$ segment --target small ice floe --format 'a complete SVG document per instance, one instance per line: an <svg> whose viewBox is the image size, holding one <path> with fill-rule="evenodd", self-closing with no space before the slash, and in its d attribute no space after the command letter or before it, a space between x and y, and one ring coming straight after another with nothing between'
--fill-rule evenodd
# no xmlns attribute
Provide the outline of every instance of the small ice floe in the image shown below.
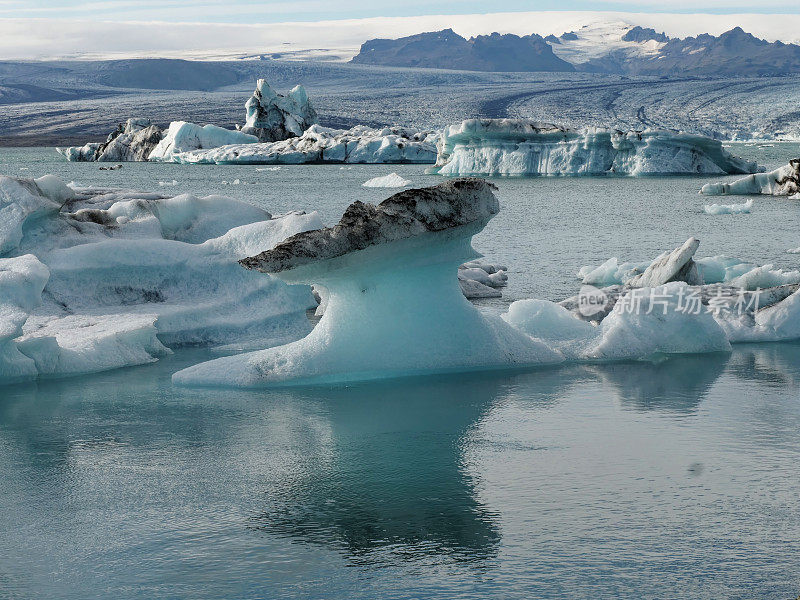
<svg viewBox="0 0 800 600"><path fill-rule="evenodd" d="M492 264L481 260L474 260L458 266L458 279L462 292L467 299L492 298L503 297L498 288L506 286L508 279L506 266Z"/></svg>
<svg viewBox="0 0 800 600"><path fill-rule="evenodd" d="M162 187L167 186L175 186L178 184L177 180L172 179L174 180L170 181L160 181L159 180L158 185Z"/></svg>
<svg viewBox="0 0 800 600"><path fill-rule="evenodd" d="M373 178L363 183L362 186L372 188L393 188L404 187L410 184L411 182L403 178L395 172L390 174Z"/></svg>
<svg viewBox="0 0 800 600"><path fill-rule="evenodd" d="M727 205L725 204L718 204L716 203L704 206L704 212L709 215L738 214L749 214L753 205L753 200L751 199L744 203Z"/></svg>
<svg viewBox="0 0 800 600"><path fill-rule="evenodd" d="M786 251L788 254L800 254L800 247L792 249L790 249Z"/></svg>
<svg viewBox="0 0 800 600"><path fill-rule="evenodd" d="M230 182L225 180L221 181L222 185L240 185L241 183L240 178L239 180L238 178Z"/></svg>
<svg viewBox="0 0 800 600"><path fill-rule="evenodd" d="M352 167L350 166L344 167L346 166L342 166L338 168L341 170L352 170Z"/></svg>
<svg viewBox="0 0 800 600"><path fill-rule="evenodd" d="M268 167L258 168L254 169L258 172L273 171L277 171L281 169L281 166L271 166L273 167Z"/></svg>

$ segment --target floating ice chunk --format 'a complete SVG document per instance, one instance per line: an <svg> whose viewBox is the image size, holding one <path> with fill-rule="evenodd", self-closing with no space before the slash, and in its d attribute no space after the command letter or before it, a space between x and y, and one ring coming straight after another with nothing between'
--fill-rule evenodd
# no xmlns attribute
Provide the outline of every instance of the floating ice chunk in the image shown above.
<svg viewBox="0 0 800 600"><path fill-rule="evenodd" d="M34 362L20 351L15 339L21 335L30 311L40 304L42 291L49 277L49 270L33 254L12 258L0 258L0 384L19 381L35 377L37 372Z"/></svg>
<svg viewBox="0 0 800 600"><path fill-rule="evenodd" d="M714 203L714 204L704 206L704 213L711 215L734 214L749 214L753 205L754 200L750 199L744 203L727 205Z"/></svg>
<svg viewBox="0 0 800 600"><path fill-rule="evenodd" d="M156 315L123 314L91 316L85 315L72 315L40 320L30 319L25 328L25 334L15 340L21 352L32 359L40 376L59 376L98 372L122 367L150 363L171 352L157 338Z"/></svg>
<svg viewBox="0 0 800 600"><path fill-rule="evenodd" d="M502 293L498 290L490 286L488 286L476 280L470 279L459 275L458 280L460 288L465 298L470 300L490 298L498 298L502 297Z"/></svg>
<svg viewBox="0 0 800 600"><path fill-rule="evenodd" d="M490 184L477 180L452 180L434 187L400 192L376 206L357 202L350 205L337 226L300 234L259 255L240 261L246 267L274 273L289 283L307 282L323 285L328 293L328 307L316 328L304 339L277 348L209 361L174 374L173 382L184 385L229 385L245 387L299 383L317 383L360 380L462 370L519 367L561 361L563 356L497 318L485 317L464 298L453 274L463 260L477 256L469 241L499 209Z"/></svg>
<svg viewBox="0 0 800 600"><path fill-rule="evenodd" d="M0 385L32 379L36 377L37 373L35 362L20 351L14 339L22 334L22 328L28 317L27 312L9 303L0 302Z"/></svg>
<svg viewBox="0 0 800 600"><path fill-rule="evenodd" d="M602 322L599 328L599 342L585 353L588 358L605 359L642 358L662 353L698 353L730 350L730 344L724 331L711 314L702 310L696 312L683 309L682 304L688 285L682 282L675 282L651 289L632 289Z"/></svg>
<svg viewBox="0 0 800 600"><path fill-rule="evenodd" d="M760 194L784 196L791 196L800 193L800 159L791 159L789 164L767 173L756 173L730 183L713 183L705 184L701 189L701 193L707 195L756 195Z"/></svg>
<svg viewBox="0 0 800 600"><path fill-rule="evenodd" d="M23 228L27 220L49 213L57 213L61 204L57 202L50 196L60 199L62 195L59 188L50 177L41 178L37 181L30 179L15 179L7 177L0 177L0 255L5 254L17 247L23 235ZM41 188L38 181L42 183Z"/></svg>
<svg viewBox="0 0 800 600"><path fill-rule="evenodd" d="M753 290L761 288L768 288L791 284L795 284L800 283L800 270L785 271L780 269L775 269L773 264L764 265L756 267L737 277L728 280L726 283L733 286L749 290Z"/></svg>
<svg viewBox="0 0 800 600"><path fill-rule="evenodd" d="M378 188L392 188L403 187L410 185L410 181L403 178L394 172L388 175L376 177L367 181L362 184L363 187Z"/></svg>
<svg viewBox="0 0 800 600"><path fill-rule="evenodd" d="M583 347L597 336L597 329L587 322L580 320L570 311L558 304L549 301L536 299L527 299L514 302L509 306L508 311L501 316L508 323L531 336L555 345L564 351L572 347L572 354L578 354Z"/></svg>
<svg viewBox="0 0 800 600"><path fill-rule="evenodd" d="M246 124L242 128L242 132L254 135L262 142L271 142L284 140L291 137L301 136L305 130L318 121L317 114L313 107L303 86L298 84L284 96L276 93L269 85L265 79L259 79L255 91L246 104Z"/></svg>
<svg viewBox="0 0 800 600"><path fill-rule="evenodd" d="M277 171L281 169L281 166L275 166L271 167L257 168L255 170L258 172L273 171Z"/></svg>
<svg viewBox="0 0 800 600"><path fill-rule="evenodd" d="M733 156L724 149L719 141L702 136L658 130L631 131L627 132L595 128L579 131L522 119L471 119L446 128L439 142L436 164L430 171L444 175L598 175L608 174L629 175L751 173L759 170L757 164Z"/></svg>
<svg viewBox="0 0 800 600"><path fill-rule="evenodd" d="M177 180L172 179L174 180L170 181L160 181L158 182L159 186L163 187L166 186L175 186L178 184Z"/></svg>
<svg viewBox="0 0 800 600"><path fill-rule="evenodd" d="M703 258L693 258L699 243L695 238L690 238L685 244L671 252L666 252L645 267L649 263L625 263L619 266L617 258L610 259L598 267L588 266L581 267L578 274L584 284L602 287L617 285L624 285L628 287L650 287L672 281L685 281L691 285L724 283L733 286L750 290L796 283L800 283L800 272L792 270L788 271L777 269L772 264L761 266L723 255Z"/></svg>
<svg viewBox="0 0 800 600"><path fill-rule="evenodd" d="M163 131L157 126L151 124L149 120L131 118L124 124L120 123L117 129L109 135L105 143L90 143L80 147L71 147L57 150L70 161L90 161L109 162L132 161L146 161L148 156L162 139Z"/></svg>
<svg viewBox="0 0 800 600"><path fill-rule="evenodd" d="M693 259L700 242L697 238L690 238L681 246L670 252L666 252L657 258L647 267L643 273L632 277L624 284L629 287L656 287L672 281L683 281L695 286L703 283Z"/></svg>
<svg viewBox="0 0 800 600"><path fill-rule="evenodd" d="M797 248L786 250L787 253L792 254L800 254L800 247Z"/></svg>
<svg viewBox="0 0 800 600"><path fill-rule="evenodd" d="M173 121L170 125L163 138L153 149L151 153L147 156L147 160L167 162L172 161L176 154L189 151L213 148L225 145L236 144L249 144L258 142L258 137L238 131L226 129L218 126L209 124L202 126L183 121Z"/></svg>
<svg viewBox="0 0 800 600"><path fill-rule="evenodd" d="M731 342L755 342L793 340L800 339L800 292L796 290L784 300L772 303L764 308L753 313L740 314L736 313L721 313L715 317L725 331ZM764 298L759 298L760 304L764 304Z"/></svg>
<svg viewBox="0 0 800 600"><path fill-rule="evenodd" d="M707 311L685 311L682 304L688 292L688 285L682 282L673 282L662 286L629 290L597 327L579 320L574 313L557 304L541 300L524 300L513 303L503 318L517 328L536 338L544 340L571 360L591 360L647 359L659 354L694 353L730 350L730 345L723 329Z"/></svg>
<svg viewBox="0 0 800 600"><path fill-rule="evenodd" d="M624 283L634 276L643 272L650 264L650 262L637 263L629 262L619 264L617 257L612 257L599 266L584 266L580 268L577 276L581 279L583 284L604 287Z"/></svg>

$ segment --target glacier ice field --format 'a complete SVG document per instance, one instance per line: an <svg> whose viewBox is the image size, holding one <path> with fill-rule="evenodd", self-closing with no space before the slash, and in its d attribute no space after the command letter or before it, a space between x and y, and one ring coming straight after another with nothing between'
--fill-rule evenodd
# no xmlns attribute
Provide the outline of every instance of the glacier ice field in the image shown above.
<svg viewBox="0 0 800 600"><path fill-rule="evenodd" d="M175 387L171 374L219 355L209 349L183 347L151 364L83 376L0 387L0 597L99 598L469 598L793 597L800 588L800 506L796 501L800 476L800 344L737 344L730 353L675 356L662 361L545 367L528 373L464 374L379 383L276 390L210 390ZM800 246L800 204L784 197L755 196L749 212L706 214L709 197L698 194L701 185L738 177L494 178L501 210L472 241L487 260L510 267L503 297L476 301L479 310L494 316L521 298L560 300L576 293L580 267L603 265L611 256L622 262L645 263L693 235L702 240L701 256L725 255L786 270L800 269L800 257L786 251ZM323 223L334 223L351 201L379 202L397 190L362 185L394 173L414 187L437 184L443 178L425 174L426 165L312 165L272 167L125 163L122 169L101 172L97 163L67 163L51 148L1 148L0 175L35 178L50 173L81 186L119 187L172 195L183 192L231 196L277 215L294 210L318 211ZM774 170L800 154L800 143L732 143L730 151ZM725 198L732 205L748 198Z"/></svg>

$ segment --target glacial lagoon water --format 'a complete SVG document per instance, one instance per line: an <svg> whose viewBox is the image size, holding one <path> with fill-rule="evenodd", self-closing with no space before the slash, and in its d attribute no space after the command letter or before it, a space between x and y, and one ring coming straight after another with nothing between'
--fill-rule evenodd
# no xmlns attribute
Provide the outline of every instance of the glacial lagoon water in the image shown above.
<svg viewBox="0 0 800 600"><path fill-rule="evenodd" d="M330 388L248 391L179 389L170 384L173 371L213 356L210 350L184 349L156 364L82 377L0 388L0 598L505 598L794 598L800 594L800 343L737 345L732 353L674 357L654 363L567 366L524 373L437 377ZM788 268L800 267L800 257L784 252L800 245L800 206L782 198L758 197L750 215L705 216L698 190L706 178L496 179L502 211L474 241L478 250L511 268L504 300L482 305L488 311L522 297L560 298L575 292L577 268L609 258L648 259L694 234L702 239L699 255L723 254ZM0 174L34 177L51 172L78 183L176 192L221 193L250 200L274 212L318 209L329 223L354 199L379 201L393 191L361 188L362 181L395 171L418 186L439 181L420 166L231 167L127 164L119 171L98 171L98 165L64 163L51 149L0 149ZM800 144L735 147L772 169L800 153Z"/></svg>

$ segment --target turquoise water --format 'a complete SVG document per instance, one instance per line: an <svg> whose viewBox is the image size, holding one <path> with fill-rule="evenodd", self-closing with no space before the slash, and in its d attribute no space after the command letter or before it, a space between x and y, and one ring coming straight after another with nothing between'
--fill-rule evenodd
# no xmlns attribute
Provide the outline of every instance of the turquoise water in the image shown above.
<svg viewBox="0 0 800 600"><path fill-rule="evenodd" d="M208 350L184 349L156 364L83 377L0 388L0 598L204 598L311 598L318 599L431 598L795 598L800 586L800 343L737 346L733 353L675 357L660 362L558 367L523 374L461 375L342 387L248 392L178 389L169 383L172 372L210 357ZM784 251L799 246L797 206L784 199L758 198L752 215L703 216L698 178L497 180L503 211L475 241L480 251L512 267L505 301L530 295L558 298L577 289L573 273L581 265L610 257L648 258L698 232L702 255L725 254L792 267L800 258ZM329 223L354 199L378 201L391 192L359 187L364 180L393 170L419 184L436 182L418 166L298 167L256 172L254 168L127 164L121 171L99 172L96 165L67 164L42 149L0 150L0 173L35 176L50 172L79 183L234 195L277 211L318 208ZM777 165L785 161L776 149L752 147ZM176 179L178 186L158 188L157 182ZM220 183L238 178L251 183L229 186Z"/></svg>

